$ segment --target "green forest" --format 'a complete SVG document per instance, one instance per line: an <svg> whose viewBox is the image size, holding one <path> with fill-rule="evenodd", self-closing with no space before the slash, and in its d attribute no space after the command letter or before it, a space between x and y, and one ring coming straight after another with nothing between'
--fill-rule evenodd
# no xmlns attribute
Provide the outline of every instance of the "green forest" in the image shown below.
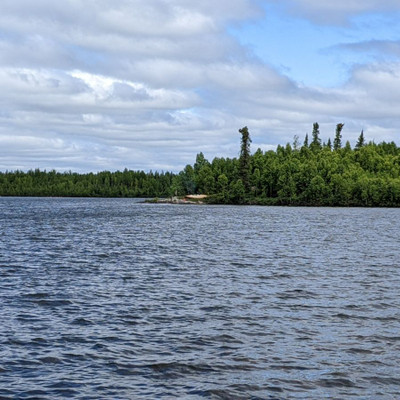
<svg viewBox="0 0 400 400"><path fill-rule="evenodd" d="M162 172L124 171L81 174L70 172L65 173L35 170L26 172L16 171L0 173L0 196L126 197L166 197L174 195L183 196L189 194L207 194L209 203L220 204L288 205L297 206L340 206L395 207L400 206L400 148L393 142L383 143L366 142L362 131L353 149L348 141L342 144L342 131L345 124L337 124L334 137L325 143L321 142L318 122L314 123L311 138L306 135L302 143L295 137L292 144L279 145L276 149L264 152L259 149L251 153L251 138L247 127L240 129L240 155L236 158L217 157L209 162L202 153L197 154L194 165L187 165L180 173Z"/></svg>

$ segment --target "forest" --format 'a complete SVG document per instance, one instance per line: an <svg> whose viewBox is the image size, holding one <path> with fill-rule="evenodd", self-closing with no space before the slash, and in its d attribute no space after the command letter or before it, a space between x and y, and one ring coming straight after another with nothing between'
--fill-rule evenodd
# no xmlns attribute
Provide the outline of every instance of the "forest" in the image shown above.
<svg viewBox="0 0 400 400"><path fill-rule="evenodd" d="M147 197L166 197L174 195L182 196L197 193L208 194L208 203L221 204L280 205L301 206L333 206L396 207L400 206L400 148L393 142L367 143L362 131L353 149L348 141L342 145L342 132L344 124L337 124L333 141L321 142L318 122L314 123L311 137L305 136L303 143L299 144L299 137L295 136L292 144L278 145L276 150L264 151L258 149L252 154L250 150L251 138L247 127L240 129L241 141L239 158L216 157L209 162L202 153L197 154L194 164L188 165L178 174L167 172L120 171L83 174L36 170L27 172L17 171L0 173L0 196L7 196Z"/></svg>
<svg viewBox="0 0 400 400"><path fill-rule="evenodd" d="M146 173L142 171L131 171L126 169L122 172L118 171L114 172L105 171L97 173L80 174L76 173L68 172L61 173L54 170L47 172L37 169L26 172L19 171L0 173L0 196L30 196L81 197L161 197L170 195L173 179L175 175L169 172L165 173L152 172Z"/></svg>

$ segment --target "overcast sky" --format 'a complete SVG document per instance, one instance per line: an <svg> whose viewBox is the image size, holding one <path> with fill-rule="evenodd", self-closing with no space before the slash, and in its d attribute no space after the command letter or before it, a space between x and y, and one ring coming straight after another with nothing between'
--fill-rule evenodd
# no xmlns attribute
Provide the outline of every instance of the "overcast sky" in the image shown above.
<svg viewBox="0 0 400 400"><path fill-rule="evenodd" d="M399 142L400 122L400 2L396 0L67 0L0 0L0 170L56 169L80 172L131 169L180 171L186 164L193 164L196 154L201 151L208 157L238 157L240 137L238 129L247 125L253 140L252 149L275 149L277 144L292 142L295 134L302 140L311 131L313 122L320 122L322 140L333 139L336 123L345 123L343 138L354 144L362 128L367 140Z"/></svg>

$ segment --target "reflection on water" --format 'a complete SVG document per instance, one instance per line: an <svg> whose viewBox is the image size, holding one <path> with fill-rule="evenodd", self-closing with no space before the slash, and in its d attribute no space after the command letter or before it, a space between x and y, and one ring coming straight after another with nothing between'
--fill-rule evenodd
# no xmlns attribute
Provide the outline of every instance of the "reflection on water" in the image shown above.
<svg viewBox="0 0 400 400"><path fill-rule="evenodd" d="M399 255L400 209L342 209L206 206L148 205L125 199L38 199L0 198L0 397L6 399L49 399L60 398L93 399L155 399L314 399L329 398L396 399L400 390L400 286Z"/></svg>

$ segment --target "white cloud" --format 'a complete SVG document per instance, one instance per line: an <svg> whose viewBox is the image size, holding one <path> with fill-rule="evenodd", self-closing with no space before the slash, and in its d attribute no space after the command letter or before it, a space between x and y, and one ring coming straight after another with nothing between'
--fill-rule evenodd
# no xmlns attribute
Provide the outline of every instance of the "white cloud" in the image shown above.
<svg viewBox="0 0 400 400"><path fill-rule="evenodd" d="M337 122L346 122L344 136L355 141L361 128L375 132L374 140L393 140L399 127L397 105L400 89L399 64L357 65L346 85L333 89L313 88L301 86L254 57L249 50L238 43L227 33L227 25L263 16L258 2L247 0L194 1L186 0L68 0L61 3L48 0L3 0L1 7L0 68L0 169L52 168L83 171L124 168L177 170L194 161L197 152L202 151L210 158L217 155L230 157L238 155L239 140L238 129L247 124L253 137L253 146L265 149L309 132L314 121L320 121L322 135L332 136ZM298 1L296 11L314 17L332 13L341 18L355 13L374 10L378 5L382 11L395 5L391 2L365 2L362 9L359 2L338 2L332 12L330 2ZM294 7L295 2L285 2Z"/></svg>

